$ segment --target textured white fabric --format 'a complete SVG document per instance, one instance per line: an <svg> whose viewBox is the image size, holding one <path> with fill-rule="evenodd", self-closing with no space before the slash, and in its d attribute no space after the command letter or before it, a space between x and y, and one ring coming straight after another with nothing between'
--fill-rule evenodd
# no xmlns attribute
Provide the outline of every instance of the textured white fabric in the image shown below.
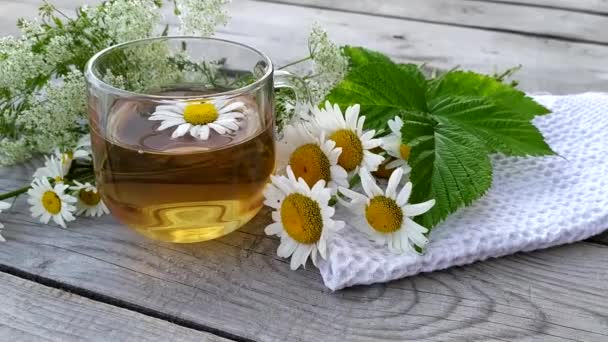
<svg viewBox="0 0 608 342"><path fill-rule="evenodd" d="M536 158L493 156L494 175L492 187L484 197L469 207L459 210L432 231L426 254L421 256L409 254L397 255L367 239L365 235L348 226L329 243L328 258L320 264L320 271L326 286L333 290L355 285L384 282L423 272L428 272L522 251L529 251L582 240L608 229L608 94L588 93L568 96L535 96L535 99L552 110L552 114L536 118L534 123L544 134L549 144L560 156ZM348 213L342 208L337 215L348 221Z"/></svg>

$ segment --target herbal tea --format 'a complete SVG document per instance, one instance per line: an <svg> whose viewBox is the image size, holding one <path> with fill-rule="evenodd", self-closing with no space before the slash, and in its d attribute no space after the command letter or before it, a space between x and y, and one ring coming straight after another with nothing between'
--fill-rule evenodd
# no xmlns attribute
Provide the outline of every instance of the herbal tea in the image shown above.
<svg viewBox="0 0 608 342"><path fill-rule="evenodd" d="M240 96L229 101L244 103L240 128L233 133L221 135L211 130L207 140L195 139L187 132L181 137L171 138L176 126L158 132L161 122L148 120L159 103L151 104L136 100L132 101L124 100L114 105L106 123L92 123L92 137L97 183L106 204L118 219L146 236L163 241L187 243L208 240L224 235L238 228L251 219L261 208L263 200L263 190L274 168L275 152L271 108L260 108L253 97ZM184 95L184 92L166 92L162 95ZM106 127L104 135L95 126Z"/></svg>

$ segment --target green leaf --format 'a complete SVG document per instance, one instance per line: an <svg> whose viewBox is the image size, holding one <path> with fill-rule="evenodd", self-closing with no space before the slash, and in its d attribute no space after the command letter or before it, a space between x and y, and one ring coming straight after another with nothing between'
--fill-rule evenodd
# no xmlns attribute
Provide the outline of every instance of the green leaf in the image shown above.
<svg viewBox="0 0 608 342"><path fill-rule="evenodd" d="M417 203L432 199L436 199L436 204L430 211L416 218L419 223L430 228L438 224L449 214L481 197L491 185L492 175L491 165L484 144L474 136L468 134L457 127L453 127L438 123L433 127L429 122L423 123L418 118L407 115L404 118L403 134L409 131L420 131L421 126L428 126L425 135L410 139L406 142L412 147L409 162L412 169L410 179L414 185L410 202Z"/></svg>
<svg viewBox="0 0 608 342"><path fill-rule="evenodd" d="M428 88L427 96L431 99L447 96L475 96L484 98L493 101L496 105L509 110L514 114L520 115L522 119L530 120L538 115L543 115L551 112L546 108L528 97L524 93L489 76L478 74L473 72L461 71L452 71L443 75L432 83Z"/></svg>
<svg viewBox="0 0 608 342"><path fill-rule="evenodd" d="M385 129L387 121L402 111L412 111L425 112L427 108L425 95L426 91L424 77L417 68L403 68L393 63L381 62L375 62L354 67L339 85L331 91L327 98L330 102L338 104L343 107L360 103L363 113L367 116L366 127L376 129Z"/></svg>
<svg viewBox="0 0 608 342"><path fill-rule="evenodd" d="M458 127L468 134L476 137L483 142L488 150L492 152L501 152L508 155L525 156L530 155L535 156L550 155L554 153L544 140L539 130L528 120L522 118L511 110L506 110L487 99L476 97L447 96L430 101L429 110L433 117L438 123L448 126Z"/></svg>
<svg viewBox="0 0 608 342"><path fill-rule="evenodd" d="M381 53L377 52L364 48L360 47L344 46L343 51L344 55L349 58L349 65L352 67L356 67L367 64L374 63L384 63L393 64L389 57Z"/></svg>

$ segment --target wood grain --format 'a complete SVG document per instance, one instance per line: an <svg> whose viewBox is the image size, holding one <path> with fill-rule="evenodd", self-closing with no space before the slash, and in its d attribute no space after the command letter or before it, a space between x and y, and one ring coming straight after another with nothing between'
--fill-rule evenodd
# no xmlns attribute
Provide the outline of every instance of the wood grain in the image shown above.
<svg viewBox="0 0 608 342"><path fill-rule="evenodd" d="M145 308L258 341L336 341L395 340L440 341L444 340L583 341L605 341L608 337L606 326L608 315L608 247L584 243L482 262L466 267L412 277L382 285L357 287L333 293L324 288L317 270L313 268L292 272L287 262L276 256L277 240L263 236L262 229L270 221L267 214L260 215L244 229L216 241L190 245L174 245L154 242L138 236L108 217L97 219L80 218L67 229L40 225L30 218L23 198L3 218L6 227L4 234L8 241L0 249L0 265L5 265ZM0 177L5 179L32 172L28 167L0 170Z"/></svg>
<svg viewBox="0 0 608 342"><path fill-rule="evenodd" d="M560 94L590 91L608 91L608 47L595 44L576 43L497 32L388 18L248 0L234 0L229 8L232 18L228 26L219 30L217 36L249 44L267 52L278 65L306 56L307 50L307 36L312 23L316 21L326 28L334 40L341 44L361 45L387 53L397 61L406 62L426 63L432 68L449 69L456 66L481 72L496 72L521 64L524 68L514 77L521 82L521 88L527 91ZM22 3L16 6L22 16L34 16L37 6ZM176 24L176 19L169 16L166 22ZM7 21L16 20L14 16L6 15ZM2 22L0 30L8 24ZM14 4L6 0L0 0L5 3Z"/></svg>
<svg viewBox="0 0 608 342"><path fill-rule="evenodd" d="M592 13L599 13L608 14L608 0L464 0L467 1L483 1L495 3L502 3L519 4L525 6L543 7L564 9Z"/></svg>
<svg viewBox="0 0 608 342"><path fill-rule="evenodd" d="M139 341L143 342L154 341L210 341L219 342L228 340L206 333L189 329L127 310L93 301L71 293L48 287L4 273L0 273L0 341L59 341L63 342L74 341Z"/></svg>
<svg viewBox="0 0 608 342"><path fill-rule="evenodd" d="M284 3L365 14L369 14L415 21L434 23L512 33L517 33L545 38L549 37L574 41L608 44L608 36L603 34L608 28L608 16L589 14L560 9L532 7L511 4L473 1L433 0L412 0L408 1L392 0L376 1L358 0L261 0L280 3Z"/></svg>

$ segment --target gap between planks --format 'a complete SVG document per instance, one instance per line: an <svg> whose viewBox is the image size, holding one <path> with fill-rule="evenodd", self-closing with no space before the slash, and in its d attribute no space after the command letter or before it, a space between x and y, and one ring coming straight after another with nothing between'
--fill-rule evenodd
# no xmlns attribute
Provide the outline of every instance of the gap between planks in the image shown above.
<svg viewBox="0 0 608 342"><path fill-rule="evenodd" d="M380 4L367 0L252 0L254 1L287 5L309 8L364 15L415 22L481 30L492 32L512 34L543 39L551 39L565 42L594 44L602 46L608 46L608 39L604 39L602 26L608 29L608 16L600 13L586 13L565 9L558 9L546 7L534 7L522 8L523 4L515 4L503 2L490 2L475 0L454 1L450 0L416 0L406 3L399 0L390 0L384 1Z"/></svg>
<svg viewBox="0 0 608 342"><path fill-rule="evenodd" d="M134 312L186 328L211 334L234 341L241 342L255 342L255 340L240 336L211 327L189 320L131 303L77 286L71 285L42 276L35 274L4 264L0 264L0 272L4 273L39 284L52 288L74 294L91 300Z"/></svg>

